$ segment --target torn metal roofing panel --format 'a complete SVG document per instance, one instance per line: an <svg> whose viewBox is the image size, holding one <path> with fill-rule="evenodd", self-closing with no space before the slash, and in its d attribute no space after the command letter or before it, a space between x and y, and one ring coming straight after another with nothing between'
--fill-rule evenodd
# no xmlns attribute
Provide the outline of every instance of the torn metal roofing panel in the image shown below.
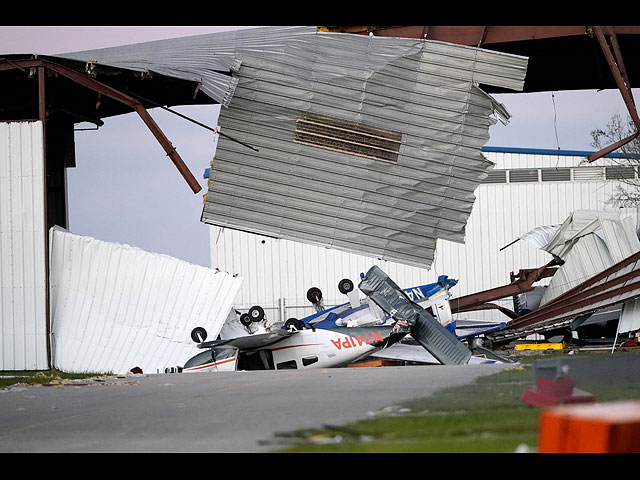
<svg viewBox="0 0 640 480"><path fill-rule="evenodd" d="M541 301L543 305L591 277L603 271L640 250L640 241L636 233L634 221L631 217L621 218L620 213L607 211L577 210L570 215L560 227L543 250L553 254L562 259L564 263L558 270L551 281Z"/></svg>
<svg viewBox="0 0 640 480"><path fill-rule="evenodd" d="M55 367L68 372L125 373L137 366L147 373L164 372L164 368L180 365L198 351L190 336L193 327L204 327L212 339L216 338L227 318L243 278L212 269L199 266L164 255L148 252L126 245L105 242L88 237L75 235L55 227L50 233L51 251L51 295L53 363Z"/></svg>
<svg viewBox="0 0 640 480"><path fill-rule="evenodd" d="M620 213L594 210L577 210L570 215L543 249L556 254L564 262L554 274L544 294L539 308L507 324L504 331L489 335L494 339L511 338L551 328L557 328L574 321L576 317L589 314L624 303L623 312L628 313L620 318L619 332L631 331L637 323L635 305L640 294L640 245L632 217L621 218Z"/></svg>
<svg viewBox="0 0 640 480"><path fill-rule="evenodd" d="M228 106L234 94L238 78L231 74L239 69L242 59L240 49L257 50L268 48L270 42L279 42L279 38L298 33L313 33L314 29L307 27L278 27L277 29L263 28L223 32L147 42L101 49L65 53L57 56L88 62L107 65L151 74L156 73L167 76L201 83L202 91L223 106Z"/></svg>
<svg viewBox="0 0 640 480"><path fill-rule="evenodd" d="M620 222L620 214L616 212L606 211L582 210L575 210L557 230L553 236L542 249L563 259L579 239L589 234L599 232L604 235L603 229L612 222ZM616 240L615 236L610 234L606 240L613 246ZM629 254L621 256L618 260L625 258ZM617 228L613 225L611 228Z"/></svg>
<svg viewBox="0 0 640 480"><path fill-rule="evenodd" d="M237 72L238 84L228 109L222 109L219 120L223 132L256 148L258 153L222 136L219 140L202 217L202 222L285 239L295 240L424 267L431 265L437 237L459 242L464 240L465 226L475 199L474 190L493 165L482 155L481 148L488 139L488 128L496 122L492 115L507 116L507 112L474 83L496 83L508 88L520 89L526 72L526 58L436 42L409 39L368 37L316 32L293 33L261 50L242 50L242 63Z"/></svg>
<svg viewBox="0 0 640 480"><path fill-rule="evenodd" d="M463 242L465 226L475 199L474 190L493 165L480 153L496 116L504 122L510 114L477 85L494 85L505 89L522 90L527 68L527 57L434 41L318 32L317 27L278 26L233 31L66 54L66 58L166 75L201 82L201 90L224 106L220 116L221 132L256 148L257 152L221 135L202 218L205 223L340 249L419 266L431 265L437 237Z"/></svg>
<svg viewBox="0 0 640 480"><path fill-rule="evenodd" d="M570 323L577 317L623 303L627 303L640 298L640 281L637 280L640 275L640 251L639 251L571 288L541 307L509 323L502 331L490 334L489 337L494 340L499 340L527 334L546 329L550 327L557 328ZM619 332L626 331L620 325Z"/></svg>

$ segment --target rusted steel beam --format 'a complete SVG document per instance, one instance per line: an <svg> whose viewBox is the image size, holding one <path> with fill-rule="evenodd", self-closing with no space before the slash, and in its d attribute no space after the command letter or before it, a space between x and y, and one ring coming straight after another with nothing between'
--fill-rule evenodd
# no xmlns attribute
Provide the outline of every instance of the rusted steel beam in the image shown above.
<svg viewBox="0 0 640 480"><path fill-rule="evenodd" d="M605 37L604 28L600 26L594 26L593 30L599 42L604 55L629 113L636 127L635 133L587 157L588 162L592 162L606 155L632 141L640 135L640 117L637 111L628 79L615 34L615 32L612 27L608 27L608 31L611 39L615 54L615 59Z"/></svg>
<svg viewBox="0 0 640 480"><path fill-rule="evenodd" d="M551 305L562 301L594 285L599 282L608 278L611 274L616 272L639 261L640 261L640 252L637 252L597 274L591 277L580 284L572 288L548 302L546 305Z"/></svg>
<svg viewBox="0 0 640 480"><path fill-rule="evenodd" d="M630 289L628 285L622 286L617 286L640 276L640 269L636 268L626 273L608 280L610 276L623 269L632 265L637 267L640 260L640 251L620 262L597 274L550 301L538 309L508 324L504 330L518 329L540 323L583 307L594 304L640 287L640 282L635 282Z"/></svg>
<svg viewBox="0 0 640 480"><path fill-rule="evenodd" d="M43 141L43 156L42 160L43 176L42 182L44 195L43 202L43 212L44 244L49 246L48 203L47 169L46 140L46 99L45 76L45 69L42 65L37 68L38 86L38 118L42 123ZM44 252L45 286L45 321L47 364L51 369L52 352L50 335L51 331L50 292L49 283L50 283L49 274L49 249L45 247Z"/></svg>
<svg viewBox="0 0 640 480"><path fill-rule="evenodd" d="M633 98L633 94L631 90L630 83L620 48L615 31L614 31L613 27L607 27L607 32L609 36L611 43L615 60L619 68L621 75L629 90L632 101L635 106L635 102Z"/></svg>
<svg viewBox="0 0 640 480"><path fill-rule="evenodd" d="M636 293L624 299L624 301L628 301L640 298L640 280L618 288L610 292L606 292L584 300L580 302L572 303L561 308L557 308L553 315L550 314L541 319L527 321L516 324L507 324L503 330L505 332L515 332L529 328L534 326L543 327L549 324L555 324L562 320L568 320L579 315L583 315L618 304L622 301L614 297L630 292L635 291Z"/></svg>
<svg viewBox="0 0 640 480"><path fill-rule="evenodd" d="M640 136L640 130L635 132L635 133L608 146L603 148L602 149L587 156L587 161L592 162L609 154L613 152L619 148L627 144Z"/></svg>
<svg viewBox="0 0 640 480"><path fill-rule="evenodd" d="M480 40L478 41L477 46L478 48L482 47L486 39L488 32L489 27L487 26L483 26L482 29Z"/></svg>
<svg viewBox="0 0 640 480"><path fill-rule="evenodd" d="M625 285L617 286L640 276L640 270L633 271L598 285L568 298L561 302L543 306L536 310L515 320L504 328L508 330L522 328L553 319L561 315L573 312L578 309L589 306L637 289L640 290L640 281L633 282ZM613 305L618 302L617 300L612 302Z"/></svg>
<svg viewBox="0 0 640 480"><path fill-rule="evenodd" d="M486 310L497 310L513 320L519 318L518 314L511 310L507 308L496 304L490 303L483 303L478 305L474 305L461 309L457 309L455 313L460 313L464 312Z"/></svg>
<svg viewBox="0 0 640 480"><path fill-rule="evenodd" d="M536 269L532 269L520 270L519 274L520 280L510 284L452 299L450 301L452 312L457 313L461 311L471 311L475 309L481 309L483 304L496 300L527 292L533 289L533 283L542 279L554 275L557 269L546 265Z"/></svg>
<svg viewBox="0 0 640 480"><path fill-rule="evenodd" d="M473 46L480 44L485 45L489 44L570 36L583 35L587 34L587 26L493 26L489 27L483 26L360 26L351 27L342 26L338 27L320 27L323 31L346 32L360 34L366 34L370 32L377 36L395 36L409 38L423 38ZM640 33L639 27L614 27L617 28L625 28L625 34L630 28L633 33Z"/></svg>
<svg viewBox="0 0 640 480"><path fill-rule="evenodd" d="M608 64L613 75L617 86L621 93L626 106L633 121L637 128L640 128L640 117L637 112L635 106L631 91L631 87L625 80L622 73L622 70L613 55L605 39L602 27L596 26L594 29L599 42Z"/></svg>
<svg viewBox="0 0 640 480"><path fill-rule="evenodd" d="M482 37L483 29L487 29L481 45L555 38L572 36L591 35L591 27L586 26L470 26L355 26L319 27L319 31L344 32L359 34L367 34L372 33L377 36L393 36L409 38L419 38L443 41L465 45L474 46L478 45L478 39ZM615 34L640 34L640 26L609 26L611 32Z"/></svg>
<svg viewBox="0 0 640 480"><path fill-rule="evenodd" d="M202 188L194 176L181 158L174 147L140 102L133 98L113 88L61 65L46 61L43 62L47 68L67 77L88 88L108 96L129 106L135 110L161 145L187 183L194 193L198 193Z"/></svg>
<svg viewBox="0 0 640 480"><path fill-rule="evenodd" d="M140 102L118 90L77 72L65 66L41 59L30 59L0 63L0 71L15 68L44 67L61 75L85 87L105 95L130 107L138 114L156 138L194 193L198 193L202 188L192 173L181 158L174 147Z"/></svg>

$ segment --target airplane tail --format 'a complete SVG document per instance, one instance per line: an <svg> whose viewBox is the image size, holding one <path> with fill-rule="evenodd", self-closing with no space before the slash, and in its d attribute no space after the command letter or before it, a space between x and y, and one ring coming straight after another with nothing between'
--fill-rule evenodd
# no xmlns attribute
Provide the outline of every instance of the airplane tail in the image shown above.
<svg viewBox="0 0 640 480"><path fill-rule="evenodd" d="M439 323L430 315L422 309L422 313L416 317L416 321L411 330L411 336L435 357L439 361L444 364L467 364L471 356L471 351L461 342L456 337L453 333Z"/></svg>
<svg viewBox="0 0 640 480"><path fill-rule="evenodd" d="M359 285L360 290L392 317L397 320L397 324L405 323L409 326L411 335L416 340L439 361L443 364L467 364L471 356L470 350L461 342L444 326L431 315L418 305L411 301L405 293L378 267L374 266L366 274Z"/></svg>

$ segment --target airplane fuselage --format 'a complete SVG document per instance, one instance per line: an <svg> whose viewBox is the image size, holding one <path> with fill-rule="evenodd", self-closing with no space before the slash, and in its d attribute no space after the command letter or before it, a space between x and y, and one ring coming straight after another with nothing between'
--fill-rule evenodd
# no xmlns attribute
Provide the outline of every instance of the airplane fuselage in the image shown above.
<svg viewBox="0 0 640 480"><path fill-rule="evenodd" d="M255 348L239 348L230 343L212 347L194 357L185 364L182 372L211 371L272 370L325 368L342 367L366 357L379 350L400 340L405 334L393 333L390 326L326 329L306 329L298 331L269 345Z"/></svg>

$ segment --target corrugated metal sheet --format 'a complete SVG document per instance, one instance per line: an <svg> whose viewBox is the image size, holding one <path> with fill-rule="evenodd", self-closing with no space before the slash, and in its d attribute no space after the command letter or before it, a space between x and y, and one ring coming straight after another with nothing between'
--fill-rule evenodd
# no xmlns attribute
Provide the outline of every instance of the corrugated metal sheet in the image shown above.
<svg viewBox="0 0 640 480"><path fill-rule="evenodd" d="M552 260L551 255L524 241L518 242L501 251L504 246L541 225L561 225L573 211L580 209L602 210L607 208L606 202L620 182L605 182L602 176L598 181L588 181L481 184L476 190L477 199L467 224L466 240L464 245L446 240L438 240L435 260L430 270L311 245L215 227L210 230L212 264L246 278L235 305L242 309L258 304L272 308L275 316L279 298L284 298L288 316L299 316L312 310L304 295L309 287L318 286L323 290L326 300L325 305L344 303L344 297L337 291L337 282L346 276L355 281L361 272L365 272L373 265L379 266L402 288L436 281L439 274L459 280L452 292L454 298L507 284L510 280L510 272L528 268L537 268ZM547 167L577 167L584 158L547 155L492 153L486 155L496 163L496 169ZM493 312L474 312L457 316L461 318L505 321L504 315ZM635 209L619 209L623 217L637 218ZM510 298L499 303L509 308L514 308ZM292 307L305 305L307 310ZM550 283L547 278L541 284Z"/></svg>
<svg viewBox="0 0 640 480"><path fill-rule="evenodd" d="M474 82L498 84L507 88L520 89L526 72L526 58L432 41L309 32L284 36L261 51L242 49L242 64L236 74L240 80L229 108L221 111L219 121L223 132L259 149L258 153L223 137L219 139L202 220L206 223L363 254L417 266L431 265L437 237L460 242L464 241L465 225L475 200L474 191L492 165L481 153L481 147L488 139L488 127L494 123L493 113L506 114L491 98L475 86ZM402 135L397 162L371 159L333 149L320 148L294 141L299 119L308 114L330 117L334 124L349 122Z"/></svg>
<svg viewBox="0 0 640 480"><path fill-rule="evenodd" d="M425 266L432 262L437 237L463 242L465 224L475 199L473 191L492 165L479 152L488 137L488 128L496 121L492 116L505 120L510 114L476 85L489 84L515 90L523 89L527 58L435 41L318 32L316 27L278 27L241 30L66 54L65 57L157 73L202 82L201 90L227 107L219 118L224 132L259 148L258 154L223 137L218 141L218 155L202 217L204 222ZM365 130L383 129L403 139L392 163L340 152L346 144L354 146L354 138L341 142L342 148L322 149L294 140L297 121L301 113L332 117L331 123L353 122Z"/></svg>
<svg viewBox="0 0 640 480"><path fill-rule="evenodd" d="M632 301L625 302L623 307L619 322L618 331L621 333L639 331L640 329L640 300L634 300Z"/></svg>
<svg viewBox="0 0 640 480"><path fill-rule="evenodd" d="M635 222L630 216L622 219L619 212L610 212L586 210L576 210L569 216L543 250L553 253L565 262L552 278L541 302L541 306L556 297L615 264L627 258L640 250L640 242L636 233Z"/></svg>
<svg viewBox="0 0 640 480"><path fill-rule="evenodd" d="M90 237L78 236L59 229L51 229L51 294L53 364L58 368L68 372L100 372L125 373L137 365L146 373L163 372L164 368L181 365L198 350L189 335L195 326L205 327L211 340L216 338L231 309L242 280L227 273L195 265L164 255L150 253L134 247L100 241Z"/></svg>
<svg viewBox="0 0 640 480"><path fill-rule="evenodd" d="M41 122L22 122L18 123L0 123L0 370L32 370L48 368L46 325L46 280L43 157L43 130Z"/></svg>
<svg viewBox="0 0 640 480"><path fill-rule="evenodd" d="M280 46L282 37L287 38L291 35L311 34L315 33L315 28L305 27L279 27L275 28L259 28L216 33L162 40L102 49L66 53L58 56L73 59L92 62L144 72L153 72L168 76L202 83L201 90L223 106L228 106L233 97L238 79L230 73L237 71L242 62L242 55L238 53L239 49L256 50L270 49L273 42Z"/></svg>

